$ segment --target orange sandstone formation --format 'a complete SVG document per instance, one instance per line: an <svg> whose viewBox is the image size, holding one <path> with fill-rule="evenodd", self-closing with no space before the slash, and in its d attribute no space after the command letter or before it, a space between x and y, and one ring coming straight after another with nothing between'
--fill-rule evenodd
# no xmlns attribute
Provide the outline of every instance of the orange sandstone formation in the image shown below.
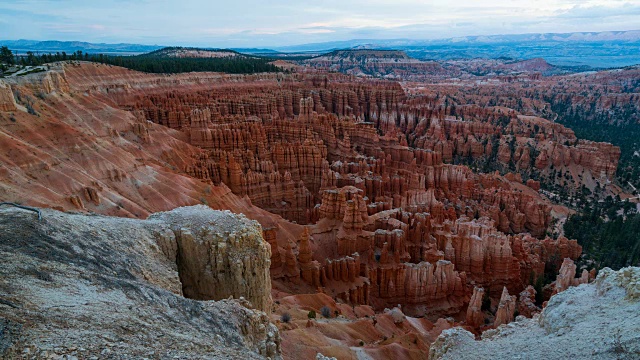
<svg viewBox="0 0 640 360"><path fill-rule="evenodd" d="M505 286L502 293L494 321L494 326L496 327L503 324L507 324L513 321L514 315L516 308L516 296L510 296L506 287Z"/></svg>
<svg viewBox="0 0 640 360"><path fill-rule="evenodd" d="M484 324L484 316L481 310L482 302L484 295L484 289L475 287L470 301L467 309L466 318L466 322L470 327L478 328Z"/></svg>
<svg viewBox="0 0 640 360"><path fill-rule="evenodd" d="M587 270L583 270L580 278L575 278L576 272L576 266L574 262L571 258L565 258L563 261L556 279L554 288L553 293L554 294L561 292L572 286L576 286L578 285L587 283L589 280L589 274Z"/></svg>
<svg viewBox="0 0 640 360"><path fill-rule="evenodd" d="M529 285L519 294L518 300L517 309L520 315L527 317L532 317L536 313L540 313L541 309L535 305L536 297L536 291L533 286Z"/></svg>
<svg viewBox="0 0 640 360"><path fill-rule="evenodd" d="M512 322L518 293L520 314L537 312L530 283L544 274L545 268L562 267L554 289L559 291L579 282L568 262L579 258L582 249L575 240L546 238L552 222L552 203L541 195L541 183L530 176L564 167L611 177L615 171L619 149L608 144L579 141L571 130L541 118L520 115L514 111L470 105L452 116L435 97L417 92L411 94L398 83L331 73L234 75L210 73L167 75L144 74L110 66L83 63L59 65L49 72L29 76L8 86L0 83L0 147L0 194L3 200L129 217L147 217L150 213L198 203L242 213L262 224L261 252L266 254L275 301L304 294L321 298L336 311L347 312L358 325L371 324L362 341L379 341L371 354L390 355L398 342L383 339L382 334L399 335L391 326L406 327L407 331L436 326L413 318L454 315L475 329L485 325L481 305L485 292L498 307L494 325ZM44 90L47 99L33 98L38 117L19 110L10 89L18 89L27 95ZM394 324L383 311L397 306L408 317ZM489 159L498 167L486 172L474 171L473 161ZM325 324L304 318L304 327L312 332L326 330ZM252 270L255 259L242 259L234 274ZM192 270L194 279L211 277L204 265ZM203 243L224 248L217 236L210 235ZM270 302L263 297L251 300L266 308ZM379 330L370 315L387 322ZM11 122L8 111L16 111L17 122ZM421 342L426 338L406 336L408 341ZM201 256L203 250L195 247L191 253ZM212 264L219 259L208 253ZM244 242L240 233L233 239Z"/></svg>
<svg viewBox="0 0 640 360"><path fill-rule="evenodd" d="M0 111L8 112L9 111L14 111L17 109L15 100L10 86L4 82L5 81L0 80Z"/></svg>

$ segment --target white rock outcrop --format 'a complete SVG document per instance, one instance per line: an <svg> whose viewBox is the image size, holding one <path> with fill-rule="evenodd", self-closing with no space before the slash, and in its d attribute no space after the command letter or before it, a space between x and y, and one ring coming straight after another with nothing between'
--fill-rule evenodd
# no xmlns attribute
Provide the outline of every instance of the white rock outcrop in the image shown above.
<svg viewBox="0 0 640 360"><path fill-rule="evenodd" d="M238 299L242 297L249 301L255 309L269 312L271 304L271 282L269 273L271 252L270 247L262 236L262 229L256 221L250 220L243 215L233 213L229 211L217 211L202 205L197 205L154 214L148 220L164 222L174 231L177 244L177 261L183 292L186 297L201 300L218 300L233 297Z"/></svg>
<svg viewBox="0 0 640 360"><path fill-rule="evenodd" d="M137 359L146 358L211 359L280 359L280 337L277 327L271 322L267 313L250 308L246 299L227 299L216 301L199 301L182 296L184 275L177 272L180 266L193 270L205 290L209 287L214 275L205 273L216 268L214 260L227 264L237 264L236 260L252 256L251 264L261 263L259 257L264 256L264 270L258 266L248 267L244 261L237 267L244 269L239 280L235 269L227 269L228 277L218 276L217 281L240 281L243 285L219 284L223 289L243 289L248 291L244 298L266 299L271 288L252 288L253 279L268 274L269 253L262 248L260 232L255 224L243 217L198 206L180 209L144 220L62 213L43 208L41 221L34 212L13 208L0 207L0 358L76 358L80 359L99 358ZM193 236L180 239L172 229L181 221L181 229L189 230ZM211 266L199 274L201 261L210 262ZM204 229L221 235L204 235ZM197 265L179 264L193 260ZM221 243L229 244L221 252ZM203 259L189 258L203 255Z"/></svg>
<svg viewBox="0 0 640 360"><path fill-rule="evenodd" d="M640 267L628 267L617 271L606 268L601 270L595 282L571 287L552 297L543 312L530 319L518 316L514 322L483 332L481 341L476 341L471 333L461 328L445 330L431 346L429 359L593 359L640 359Z"/></svg>

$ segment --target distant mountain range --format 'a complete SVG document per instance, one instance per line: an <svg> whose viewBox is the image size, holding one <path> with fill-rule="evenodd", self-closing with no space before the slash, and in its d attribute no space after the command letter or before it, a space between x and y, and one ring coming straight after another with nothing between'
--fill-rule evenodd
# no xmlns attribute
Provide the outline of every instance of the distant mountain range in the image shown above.
<svg viewBox="0 0 640 360"><path fill-rule="evenodd" d="M388 49L403 50L412 57L424 60L441 60L483 58L499 58L524 59L543 58L551 64L563 66L598 68L621 67L640 64L640 30L627 31L596 32L582 33L559 33L471 36L432 40L393 39L388 40L370 39L360 39L273 48L281 52L303 52L316 53L348 48L369 49Z"/></svg>
<svg viewBox="0 0 640 360"><path fill-rule="evenodd" d="M90 53L119 54L125 55L145 53L157 50L165 47L158 45L148 45L121 43L119 44L94 43L75 41L52 41L20 40L0 40L0 45L8 47L15 52L19 53L23 53L27 51L40 52L48 53L63 52L71 53L79 50Z"/></svg>
<svg viewBox="0 0 640 360"><path fill-rule="evenodd" d="M359 39L269 48L233 48L232 50L248 54L275 55L287 53L312 53L317 54L340 49L389 49L402 50L412 57L424 60L439 60L485 58L499 58L524 59L543 58L553 65L599 68L621 67L640 64L640 30L625 31L528 34L476 36L470 36L433 40L393 39L388 40L374 39ZM97 44L85 42L18 40L0 40L0 44L20 53L28 51L41 52L73 52L80 50L84 52L126 55L150 52L165 47L160 45L120 44Z"/></svg>
<svg viewBox="0 0 640 360"><path fill-rule="evenodd" d="M558 42L562 43L581 42L622 42L635 43L640 42L640 30L632 30L630 31L590 32L560 33L518 34L475 36L470 36L440 39L426 40L404 39L355 39L344 41L323 42L280 47L272 48L280 52L323 51L358 47L363 48L379 48L386 47L390 48L419 47L441 45L465 45L532 42Z"/></svg>

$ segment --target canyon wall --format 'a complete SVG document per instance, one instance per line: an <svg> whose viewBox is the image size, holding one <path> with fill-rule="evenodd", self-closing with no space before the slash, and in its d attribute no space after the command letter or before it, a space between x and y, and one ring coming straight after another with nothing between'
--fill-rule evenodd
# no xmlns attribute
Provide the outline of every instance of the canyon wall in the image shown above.
<svg viewBox="0 0 640 360"><path fill-rule="evenodd" d="M260 223L265 242L256 242L260 231L256 226L248 233L203 233L207 225L185 226L178 220L173 228L178 243L189 242L179 257L201 259L182 268L187 275L183 281L185 295L203 299L241 294L256 307L267 310L270 296L257 294L256 288L272 286L283 294L322 293L350 305L369 305L377 311L402 304L405 314L435 316L465 312L477 286L498 304L506 287L508 294L520 294L551 265L559 267L564 258L578 259L582 250L574 240L549 238L552 203L540 194L537 180L515 173L482 172L460 158L492 160L534 171L547 171L556 162L607 175L615 158L615 148L579 142L570 130L543 119L520 116L514 112L468 107L457 117L449 115L429 96L409 96L399 83L323 73L238 75L212 74L149 75L104 65L82 63L61 65L50 73L31 76L12 85L33 98L39 117L19 111L15 124L3 112L2 146L6 149L1 193L5 199L36 205L141 218L155 212L198 203L242 213ZM254 250L240 257L230 256L226 249L237 243ZM255 271L260 280L253 286L240 278ZM235 269L224 273L208 269L207 264ZM228 283L235 279L233 287L218 286L216 282ZM472 309L471 322L480 322ZM44 101L34 94L43 89ZM207 280L210 287L194 287Z"/></svg>

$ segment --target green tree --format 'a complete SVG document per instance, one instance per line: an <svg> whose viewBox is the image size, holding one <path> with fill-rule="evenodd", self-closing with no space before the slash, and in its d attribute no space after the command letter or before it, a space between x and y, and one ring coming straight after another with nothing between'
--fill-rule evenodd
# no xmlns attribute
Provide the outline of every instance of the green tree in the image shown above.
<svg viewBox="0 0 640 360"><path fill-rule="evenodd" d="M27 51L27 64L30 65L38 65L38 62L36 57L34 53L30 51Z"/></svg>
<svg viewBox="0 0 640 360"><path fill-rule="evenodd" d="M0 49L0 62L12 65L16 62L15 61L14 56L12 52L8 47L4 46L3 45Z"/></svg>

